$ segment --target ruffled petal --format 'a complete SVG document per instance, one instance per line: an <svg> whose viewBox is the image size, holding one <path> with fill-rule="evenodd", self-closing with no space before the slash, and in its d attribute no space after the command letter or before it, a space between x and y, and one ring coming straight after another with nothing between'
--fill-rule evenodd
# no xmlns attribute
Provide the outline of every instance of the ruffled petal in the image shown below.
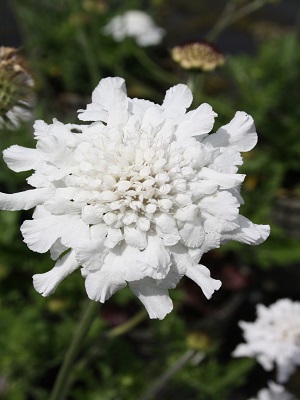
<svg viewBox="0 0 300 400"><path fill-rule="evenodd" d="M133 226L125 226L124 229L124 238L126 242L128 245L141 250L145 249L147 245L147 236L145 232L141 231Z"/></svg>
<svg viewBox="0 0 300 400"><path fill-rule="evenodd" d="M194 263L198 264L203 254L213 249L221 247L220 246L220 236L221 235L216 232L210 232L205 234L205 237L203 242L200 248L190 248L189 247L188 252Z"/></svg>
<svg viewBox="0 0 300 400"><path fill-rule="evenodd" d="M222 189L228 189L233 188L241 184L246 176L243 174L232 174L219 172L214 170L210 168L203 167L197 176L201 179L203 179L217 183L220 187Z"/></svg>
<svg viewBox="0 0 300 400"><path fill-rule="evenodd" d="M147 265L151 267L150 272L149 270L148 275L155 279L164 279L169 271L171 263L170 257L170 253L166 249L162 240L158 236L148 235L148 244L146 248L140 254L139 258L140 262Z"/></svg>
<svg viewBox="0 0 300 400"><path fill-rule="evenodd" d="M172 301L168 294L168 290L164 288L159 287L154 279L149 278L145 278L138 281L130 282L129 285L132 291L144 305L151 319L163 319L166 315L172 311L173 307Z"/></svg>
<svg viewBox="0 0 300 400"><path fill-rule="evenodd" d="M53 293L56 289L59 283L76 269L80 266L79 265L75 258L75 252L71 251L63 257L57 261L54 267L49 271L45 273L41 274L37 274L33 275L33 284L35 289L43 296L47 296Z"/></svg>
<svg viewBox="0 0 300 400"><path fill-rule="evenodd" d="M115 89L121 89L125 94L126 92L125 82L123 78L115 77L109 77L107 78L101 79L99 83L92 93L92 103L87 106L86 110L79 110L78 119L85 121L100 121L107 122L108 115L107 111L111 109L115 99Z"/></svg>
<svg viewBox="0 0 300 400"><path fill-rule="evenodd" d="M215 133L211 135L204 139L204 143L211 143L215 147L223 147L232 146L239 151L243 152L251 150L255 146L257 142L257 135L256 130L253 119L251 116L244 112L238 111L228 125L223 126Z"/></svg>
<svg viewBox="0 0 300 400"><path fill-rule="evenodd" d="M114 96L114 101L111 108L109 109L108 114L107 127L111 128L113 127L117 128L121 124L125 124L128 118L128 99L125 91L121 89L115 89Z"/></svg>
<svg viewBox="0 0 300 400"><path fill-rule="evenodd" d="M76 249L76 258L81 265L88 270L95 270L101 267L107 254L109 250L105 245L105 239L108 229L107 224L98 224L92 225L89 229L90 237L86 240L81 242Z"/></svg>
<svg viewBox="0 0 300 400"><path fill-rule="evenodd" d="M204 240L205 236L205 232L200 218L194 218L196 219L192 222L186 222L183 227L179 232L183 243L190 248L195 248L200 247Z"/></svg>
<svg viewBox="0 0 300 400"><path fill-rule="evenodd" d="M110 264L103 264L100 269L93 271L85 271L86 275L85 286L88 297L92 300L99 301L103 303L113 295L117 291L125 287L126 286L126 282L122 276L119 266L119 264L115 262L111 262Z"/></svg>
<svg viewBox="0 0 300 400"><path fill-rule="evenodd" d="M60 239L57 239L51 247L50 250L50 255L51 259L56 260L60 257L60 255L68 249L67 247L62 245Z"/></svg>
<svg viewBox="0 0 300 400"><path fill-rule="evenodd" d="M6 163L10 169L16 172L26 171L30 170L35 169L39 161L38 152L34 149L28 148L16 145L13 145L3 151L3 158Z"/></svg>
<svg viewBox="0 0 300 400"><path fill-rule="evenodd" d="M163 241L166 246L171 246L175 244L180 240L180 236L177 228L176 221L173 216L163 213L156 213L153 218L155 222L157 231L160 237L162 237Z"/></svg>
<svg viewBox="0 0 300 400"><path fill-rule="evenodd" d="M229 221L234 221L238 216L240 203L237 200L230 192L226 191L221 191L223 192L218 192L212 196L207 196L200 200L198 204L200 209L201 213L208 218L213 217Z"/></svg>
<svg viewBox="0 0 300 400"><path fill-rule="evenodd" d="M21 227L21 231L25 242L31 250L41 253L47 252L55 242L56 240L60 238L63 245L69 248L76 248L81 242L87 238L89 234L89 230L88 226L84 224L79 216L70 214L71 215L53 215L31 220L26 220Z"/></svg>
<svg viewBox="0 0 300 400"><path fill-rule="evenodd" d="M176 120L181 117L185 114L187 108L191 105L193 98L191 90L187 86L183 84L178 84L167 90L162 106L165 111L165 115L169 118Z"/></svg>
<svg viewBox="0 0 300 400"><path fill-rule="evenodd" d="M54 190L50 188L41 188L37 189L34 189L22 192L11 194L0 193L0 209L13 211L20 210L27 210L43 203L48 199L54 194Z"/></svg>
<svg viewBox="0 0 300 400"><path fill-rule="evenodd" d="M190 138L190 137L203 135L209 133L213 127L214 123L214 120L217 115L213 110L211 106L203 102L196 110L190 111L186 113L180 122L176 131L176 136L179 142L184 141Z"/></svg>
<svg viewBox="0 0 300 400"><path fill-rule="evenodd" d="M194 264L192 265L188 265L187 267L186 276L191 279L200 286L204 294L208 299L211 298L212 294L221 287L221 282L222 281L211 278L209 269L204 266L205 265L197 264L199 265Z"/></svg>
<svg viewBox="0 0 300 400"><path fill-rule="evenodd" d="M237 223L238 223L239 227L233 231L222 235L222 243L229 240L233 240L252 245L256 245L260 244L266 240L270 233L270 225L265 225L253 224L250 220L241 215L239 215Z"/></svg>

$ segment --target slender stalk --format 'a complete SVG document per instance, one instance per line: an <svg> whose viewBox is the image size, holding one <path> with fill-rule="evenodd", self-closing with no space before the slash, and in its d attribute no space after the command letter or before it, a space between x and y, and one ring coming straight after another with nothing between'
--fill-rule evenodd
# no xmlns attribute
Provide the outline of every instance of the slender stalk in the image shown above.
<svg viewBox="0 0 300 400"><path fill-rule="evenodd" d="M99 339L96 344L88 350L84 357L76 362L73 367L73 373L66 378L63 393L64 396L69 391L73 384L80 371L84 370L93 360L100 356L103 346L99 347ZM145 319L148 315L145 309L143 309L126 322L114 328L103 334L104 339L112 339L127 333Z"/></svg>
<svg viewBox="0 0 300 400"><path fill-rule="evenodd" d="M62 365L60 369L57 377L49 400L63 400L66 395L66 386L69 381L69 376L73 367L74 360L75 360L78 354L80 349L80 345L88 332L95 318L99 305L97 302L91 301L89 300L82 314L81 319L70 344L66 354Z"/></svg>
<svg viewBox="0 0 300 400"><path fill-rule="evenodd" d="M83 29L79 28L76 34L76 38L79 45L83 53L84 59L86 62L87 68L90 76L91 82L92 87L93 87L98 83L99 79L99 70L95 54L90 48L90 44Z"/></svg>
<svg viewBox="0 0 300 400"><path fill-rule="evenodd" d="M130 319L121 325L114 328L107 332L106 337L109 338L114 338L122 335L133 329L136 326L142 321L143 321L148 314L147 313L145 309L143 309L135 315Z"/></svg>
<svg viewBox="0 0 300 400"><path fill-rule="evenodd" d="M177 78L170 72L169 72L161 67L151 59L148 55L144 50L137 46L132 47L134 48L133 52L135 56L142 66L148 71L149 71L150 76L151 76L159 82L165 82L169 84L174 84L178 83Z"/></svg>
<svg viewBox="0 0 300 400"><path fill-rule="evenodd" d="M206 40L210 42L215 41L218 35L225 29L230 25L240 19L253 12L257 10L266 4L267 0L255 0L250 3L234 11L229 5L226 11L222 13L221 18L219 18L217 22L211 30L206 36Z"/></svg>
<svg viewBox="0 0 300 400"><path fill-rule="evenodd" d="M178 371L198 353L200 353L198 351L193 349L189 349L179 358L177 362L170 367L166 372L157 379L147 392L142 395L139 399L140 400L149 400L154 399L156 395L166 384L173 376L177 371Z"/></svg>

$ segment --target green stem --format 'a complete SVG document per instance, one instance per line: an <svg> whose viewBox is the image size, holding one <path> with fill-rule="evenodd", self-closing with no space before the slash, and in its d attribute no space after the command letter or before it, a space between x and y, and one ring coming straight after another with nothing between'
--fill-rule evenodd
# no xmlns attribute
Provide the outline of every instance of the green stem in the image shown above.
<svg viewBox="0 0 300 400"><path fill-rule="evenodd" d="M215 41L218 35L231 24L251 13L257 10L266 4L267 0L255 0L235 11L229 12L228 11L230 8L225 12L223 13L221 17L214 26L211 30L206 36L206 40L210 42Z"/></svg>
<svg viewBox="0 0 300 400"><path fill-rule="evenodd" d="M174 84L178 83L177 78L171 73L167 71L162 68L157 64L148 56L144 50L137 46L133 46L133 51L135 56L143 67L147 70L148 70L150 75L155 79L160 82L166 82L166 83L174 85Z"/></svg>
<svg viewBox="0 0 300 400"><path fill-rule="evenodd" d="M170 367L165 373L158 378L146 393L139 398L139 400L150 400L156 398L156 394L160 391L173 376L179 370L197 354L199 353L198 351L191 349L189 349L179 358L177 362Z"/></svg>
<svg viewBox="0 0 300 400"><path fill-rule="evenodd" d="M81 317L79 324L67 351L62 365L60 369L53 388L50 398L50 400L63 400L66 395L66 385L69 380L69 376L73 367L74 361L79 353L80 345L88 332L95 318L99 305L97 302L89 301L85 308Z"/></svg>
<svg viewBox="0 0 300 400"><path fill-rule="evenodd" d="M192 71L188 73L187 81L187 85L192 92L193 94L193 106L198 107L200 103L202 96L201 94L205 76L201 71Z"/></svg>
<svg viewBox="0 0 300 400"><path fill-rule="evenodd" d="M74 373L70 374L65 381L64 393L67 393L70 388L73 384L75 379L80 373L80 371L84 370L94 360L101 355L101 351L103 351L103 346L99 347L99 341L94 345L94 346L90 348L83 358L76 363L75 364L73 369ZM127 332L131 330L141 322L148 316L147 312L143 309L135 315L130 319L121 325L114 328L103 334L104 339L112 339L127 333Z"/></svg>
<svg viewBox="0 0 300 400"><path fill-rule="evenodd" d="M86 62L87 68L90 76L91 82L91 86L94 87L98 83L99 79L99 70L96 58L95 57L95 53L91 50L89 42L83 29L79 28L77 32L76 37L78 43L82 50L84 58Z"/></svg>
<svg viewBox="0 0 300 400"><path fill-rule="evenodd" d="M132 329L142 321L143 321L148 314L147 313L145 309L143 309L130 319L121 325L114 328L107 332L106 337L109 338L114 338L118 336L120 336L126 333Z"/></svg>

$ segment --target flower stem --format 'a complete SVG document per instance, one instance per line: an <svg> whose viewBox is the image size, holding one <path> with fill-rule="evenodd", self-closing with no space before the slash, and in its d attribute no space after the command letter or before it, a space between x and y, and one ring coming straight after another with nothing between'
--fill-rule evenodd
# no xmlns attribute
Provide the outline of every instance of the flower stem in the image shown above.
<svg viewBox="0 0 300 400"><path fill-rule="evenodd" d="M79 348L82 341L88 332L95 318L99 305L97 302L89 300L82 314L81 319L66 354L62 365L60 369L53 388L50 398L50 400L64 400L66 393L66 386L69 380L69 376L75 360L79 352Z"/></svg>
<svg viewBox="0 0 300 400"><path fill-rule="evenodd" d="M253 12L257 10L266 4L267 0L255 0L250 3L245 5L245 6L238 9L239 10L235 10L231 2L226 6L225 10L220 17L217 22L211 30L206 36L206 40L210 42L214 42L219 34L230 25L240 19Z"/></svg>
<svg viewBox="0 0 300 400"><path fill-rule="evenodd" d="M151 76L159 82L165 82L172 85L178 83L176 77L170 72L169 72L161 67L151 58L148 55L144 50L137 46L136 46L132 48L135 56L142 66L148 71Z"/></svg>
<svg viewBox="0 0 300 400"><path fill-rule="evenodd" d="M157 394L166 384L173 376L177 371L178 371L187 363L197 354L200 353L193 349L189 349L178 359L176 363L172 365L169 369L158 378L146 393L139 398L139 400L150 400L155 398Z"/></svg>
<svg viewBox="0 0 300 400"><path fill-rule="evenodd" d="M132 329L142 321L143 321L148 314L147 314L146 310L143 309L130 319L121 325L114 328L107 332L106 337L109 338L113 338L119 336L128 332Z"/></svg>

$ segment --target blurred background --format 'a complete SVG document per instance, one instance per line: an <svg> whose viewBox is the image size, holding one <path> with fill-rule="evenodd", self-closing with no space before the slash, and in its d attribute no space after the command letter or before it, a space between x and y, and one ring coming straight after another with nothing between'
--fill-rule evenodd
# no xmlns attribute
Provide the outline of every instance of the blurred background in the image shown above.
<svg viewBox="0 0 300 400"><path fill-rule="evenodd" d="M0 130L0 151L13 144L34 147L32 121L42 119L49 123L55 118L65 122L76 122L76 111L90 102L91 93L101 78L109 76L125 77L129 96L161 102L167 88L177 83L188 83L194 92L194 108L202 102L210 103L218 114L216 128L230 121L238 109L253 115L260 140L255 149L245 155L241 172L248 174L241 191L246 203L240 211L254 222L271 225L271 235L265 243L256 247L231 242L205 255L202 261L211 271L213 277L222 281L222 287L208 302L197 285L184 278L176 290L170 291L176 309L162 321L149 321L137 299L125 288L102 306L75 365L70 384L69 400L177 399L182 400L247 400L274 377L274 372L267 373L251 359L232 359L231 353L242 338L237 322L241 319L251 321L255 318L255 306L259 303L270 304L283 296L300 301L300 130L300 5L298 0L212 0L208 1L176 0L130 0L125 2L114 0L0 0L0 46L16 47L26 60L26 67L34 81L33 117L14 130L3 126ZM19 230L20 225L32 212L0 212L0 399L15 400L46 400L86 299L84 286L79 270L66 279L52 296L44 298L33 290L31 275L49 270L54 264L48 255L35 254L26 248ZM140 46L132 36L119 41L103 30L111 19L129 10L142 10L151 16L156 25L164 29L166 33L156 45ZM205 68L205 53L199 67L182 65L174 56L174 48L199 42L222 63ZM27 189L26 173L15 174L0 159L0 191L10 193ZM286 387L300 399L300 374L296 371Z"/></svg>

